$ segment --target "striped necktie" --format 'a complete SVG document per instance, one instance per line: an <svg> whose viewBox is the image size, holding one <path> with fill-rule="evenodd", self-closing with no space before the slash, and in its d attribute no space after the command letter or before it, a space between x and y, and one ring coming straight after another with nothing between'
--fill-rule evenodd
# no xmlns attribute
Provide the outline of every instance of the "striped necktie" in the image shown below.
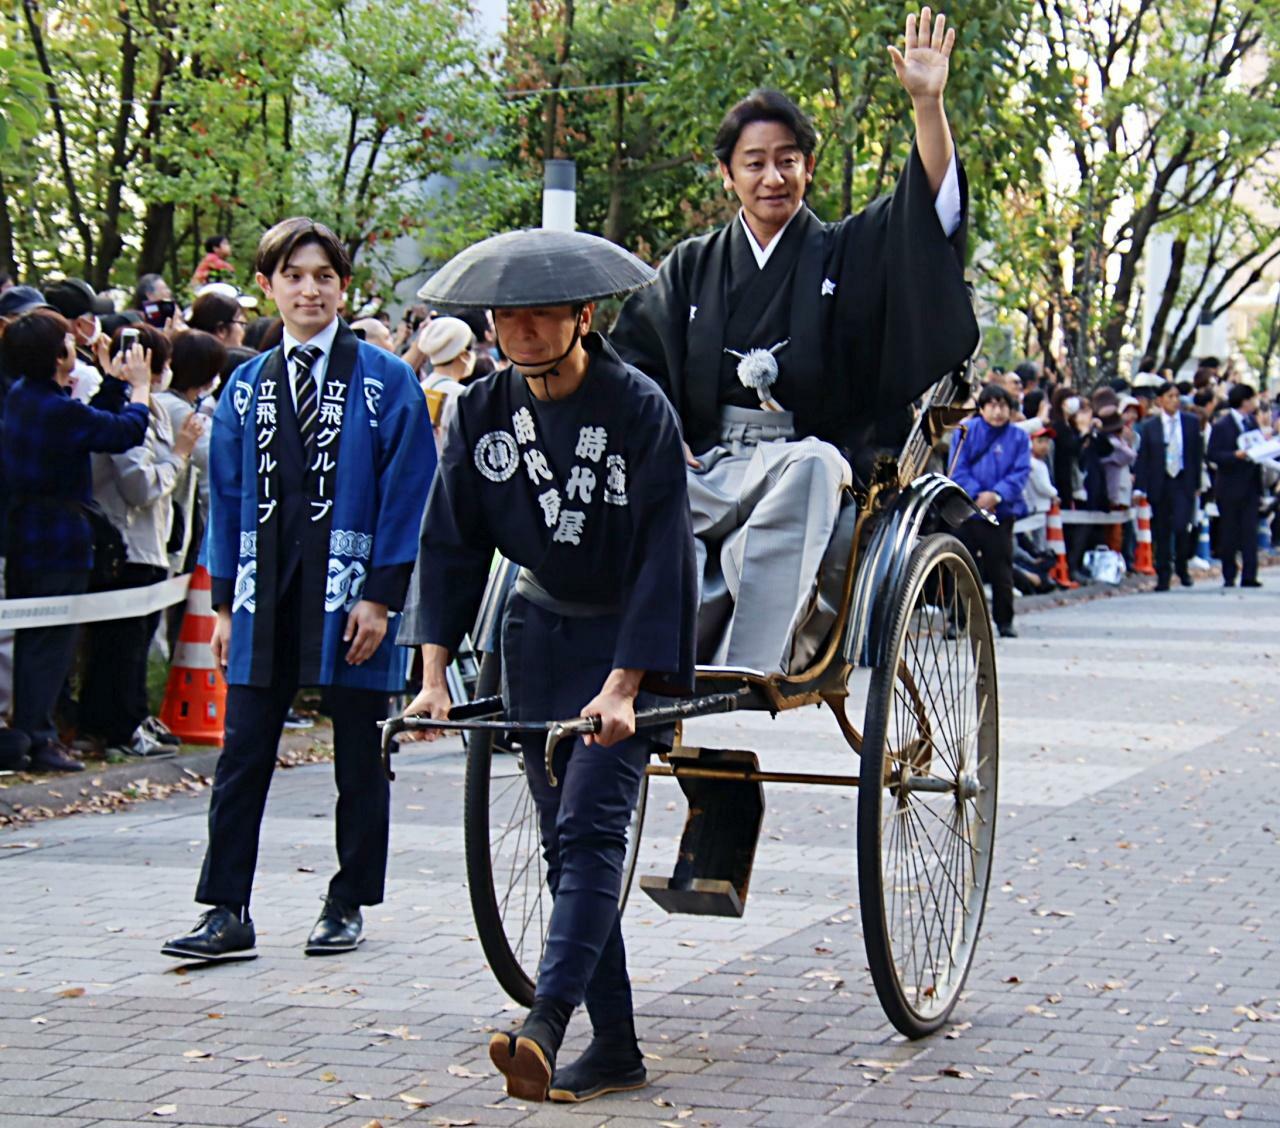
<svg viewBox="0 0 1280 1128"><path fill-rule="evenodd" d="M289 358L292 366L294 394L299 431L305 450L310 454L314 445L319 410L317 388L311 374L314 364L324 354L319 347L312 345L299 345L292 350Z"/></svg>

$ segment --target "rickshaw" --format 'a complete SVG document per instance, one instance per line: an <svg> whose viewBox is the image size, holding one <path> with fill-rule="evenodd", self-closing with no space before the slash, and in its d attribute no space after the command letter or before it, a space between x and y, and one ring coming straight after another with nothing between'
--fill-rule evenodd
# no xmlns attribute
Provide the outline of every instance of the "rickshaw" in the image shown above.
<svg viewBox="0 0 1280 1128"><path fill-rule="evenodd" d="M999 748L997 680L991 623L976 563L951 530L978 512L960 486L927 468L932 449L970 410L974 390L968 365L939 379L923 397L901 450L877 457L866 487L849 489L820 573L819 590L833 603L834 617L803 671L788 674L699 665L693 694L637 713L637 728L676 727L673 746L648 767L630 832L620 900L624 906L632 883L651 778L673 778L689 802L671 876L643 876L639 888L668 913L742 916L764 812L764 783L857 787L856 852L861 923L871 976L884 1013L898 1030L913 1040L935 1032L950 1019L972 964L987 896L995 831ZM459 730L467 735L464 826L467 880L479 939L495 978L513 1000L529 1006L550 910L534 803L524 778L524 756L543 756L552 782L552 756L560 742L597 729L598 718L554 718L514 731L503 713L498 625L516 570L504 563L495 568L471 639L481 658L474 698L441 721L415 716L392 719L382 729L388 775L397 732L423 728ZM687 746L683 739L683 721L740 710L780 712L815 704L829 709L852 754L849 774L763 770L754 751ZM861 728L852 723L849 682L856 668L870 671Z"/></svg>

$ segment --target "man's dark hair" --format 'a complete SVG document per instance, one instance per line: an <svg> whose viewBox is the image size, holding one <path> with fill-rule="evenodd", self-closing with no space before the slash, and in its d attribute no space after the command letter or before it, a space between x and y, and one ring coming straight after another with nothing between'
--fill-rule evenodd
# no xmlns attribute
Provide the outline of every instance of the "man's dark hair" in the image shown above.
<svg viewBox="0 0 1280 1128"><path fill-rule="evenodd" d="M52 383L55 377L58 361L66 355L66 336L73 331L66 317L55 310L47 308L37 308L19 316L5 328L0 348L5 369L13 376Z"/></svg>
<svg viewBox="0 0 1280 1128"><path fill-rule="evenodd" d="M1193 405L1197 407L1207 407L1215 403L1217 397L1214 392L1210 389L1205 388L1195 392L1192 398Z"/></svg>
<svg viewBox="0 0 1280 1128"><path fill-rule="evenodd" d="M1045 396L1044 391L1038 388L1033 388L1032 390L1025 392L1022 401L1022 410L1028 419L1035 417L1038 413Z"/></svg>
<svg viewBox="0 0 1280 1128"><path fill-rule="evenodd" d="M1248 400L1255 397L1257 393L1255 389L1249 385L1242 383L1235 383L1228 393L1228 404L1231 408L1238 409Z"/></svg>
<svg viewBox="0 0 1280 1128"><path fill-rule="evenodd" d="M1221 366L1221 362L1219 358L1211 355L1200 358L1198 362L1198 367L1205 368L1217 369Z"/></svg>
<svg viewBox="0 0 1280 1128"><path fill-rule="evenodd" d="M352 268L350 257L344 244L329 227L305 217L292 217L276 224L264 234L258 246L255 261L255 269L269 279L279 267L288 262L294 251L305 245L314 244L319 246L335 271L344 282L351 278Z"/></svg>
<svg viewBox="0 0 1280 1128"><path fill-rule="evenodd" d="M743 129L748 125L757 122L777 122L791 131L801 152L806 158L814 154L817 143L817 134L811 122L793 101L778 91L769 89L756 89L732 107L721 122L714 141L714 152L720 162L728 167Z"/></svg>
<svg viewBox="0 0 1280 1128"><path fill-rule="evenodd" d="M229 235L225 233L219 233L205 239L204 246L207 253L214 253L216 249L224 240L229 242Z"/></svg>
<svg viewBox="0 0 1280 1128"><path fill-rule="evenodd" d="M1139 372L1150 373L1156 371L1157 362L1155 357L1151 355L1146 355L1141 358L1138 367Z"/></svg>
<svg viewBox="0 0 1280 1128"><path fill-rule="evenodd" d="M150 273L139 276L131 302L131 309L141 310L146 301L152 300L152 293L158 285L163 283L163 277L157 273Z"/></svg>
<svg viewBox="0 0 1280 1128"><path fill-rule="evenodd" d="M1191 395L1195 389L1193 382L1184 379L1176 382L1176 386L1182 395Z"/></svg>
<svg viewBox="0 0 1280 1128"><path fill-rule="evenodd" d="M111 339L110 354L114 359L122 350L122 336L126 329L137 330L138 342L144 349L150 350L150 367L153 376L159 376L163 371L170 358L172 350L169 338L159 330L144 321L130 326L122 326L115 331Z"/></svg>
<svg viewBox="0 0 1280 1128"><path fill-rule="evenodd" d="M1002 385L992 382L984 385L977 399L977 405L980 409L993 402L1002 402L1012 411L1015 406L1013 398L1010 394Z"/></svg>
<svg viewBox="0 0 1280 1128"><path fill-rule="evenodd" d="M176 335L173 340L171 365L173 373L171 387L174 391L184 392L210 384L221 372L226 359L227 349L215 336L199 330L187 330Z"/></svg>
<svg viewBox="0 0 1280 1128"><path fill-rule="evenodd" d="M1178 390L1181 395L1181 390L1180 386L1172 381L1163 381L1159 386L1156 392L1156 397L1163 397L1169 390Z"/></svg>
<svg viewBox="0 0 1280 1128"><path fill-rule="evenodd" d="M238 300L225 294L214 292L207 292L197 297L192 307L188 325L193 328L212 333L228 326L235 321L242 309Z"/></svg>
<svg viewBox="0 0 1280 1128"><path fill-rule="evenodd" d="M1019 376L1023 383L1024 388L1033 388L1038 386L1041 370L1039 365L1034 361L1028 359L1021 362L1014 369L1015 373Z"/></svg>

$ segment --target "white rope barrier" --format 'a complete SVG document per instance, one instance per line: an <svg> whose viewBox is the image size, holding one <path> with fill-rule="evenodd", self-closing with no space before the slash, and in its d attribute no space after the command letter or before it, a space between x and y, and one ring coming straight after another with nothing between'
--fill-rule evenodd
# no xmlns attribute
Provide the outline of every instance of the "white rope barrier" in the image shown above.
<svg viewBox="0 0 1280 1128"><path fill-rule="evenodd" d="M185 600L192 575L184 574L147 586L99 593L0 600L0 630L18 630L26 628L59 626L140 617Z"/></svg>

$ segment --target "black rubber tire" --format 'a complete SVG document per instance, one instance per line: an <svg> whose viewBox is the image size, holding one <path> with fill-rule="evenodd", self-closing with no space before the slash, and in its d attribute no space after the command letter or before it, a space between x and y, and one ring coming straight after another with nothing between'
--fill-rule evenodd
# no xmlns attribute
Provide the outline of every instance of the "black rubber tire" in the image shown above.
<svg viewBox="0 0 1280 1128"><path fill-rule="evenodd" d="M998 699L991 624L977 567L964 546L950 534L935 534L918 540L892 608L884 661L873 670L868 693L861 757L857 834L860 909L869 968L885 1014L900 1032L913 1039L931 1035L947 1022L959 998L972 963L990 880L998 774ZM977 786L972 796L957 785L948 795L875 784L904 774L957 782L963 776ZM945 624L959 620L958 640L946 640ZM962 674L967 688L972 664L972 695L960 686ZM972 729L968 728L968 700L972 700ZM903 983L914 967L914 986ZM929 661L940 676L930 678Z"/></svg>
<svg viewBox="0 0 1280 1128"><path fill-rule="evenodd" d="M533 800L523 779L510 779L504 790L515 799L520 826L516 833L512 872L523 874L526 887L521 926L514 938L508 931L495 882L491 836L492 782L495 757L515 768L523 763L505 733L474 731L467 748L464 800L464 837L468 890L479 941L497 982L514 1001L528 1007L533 1002L537 967L540 960L551 900L542 877L542 859ZM629 827L628 849L622 876L620 908L625 908L635 869L646 806L648 776L642 778L635 814ZM495 695L499 690L501 679L500 660L497 654L483 655L476 687L476 697ZM535 890L540 900L529 908L527 899Z"/></svg>

